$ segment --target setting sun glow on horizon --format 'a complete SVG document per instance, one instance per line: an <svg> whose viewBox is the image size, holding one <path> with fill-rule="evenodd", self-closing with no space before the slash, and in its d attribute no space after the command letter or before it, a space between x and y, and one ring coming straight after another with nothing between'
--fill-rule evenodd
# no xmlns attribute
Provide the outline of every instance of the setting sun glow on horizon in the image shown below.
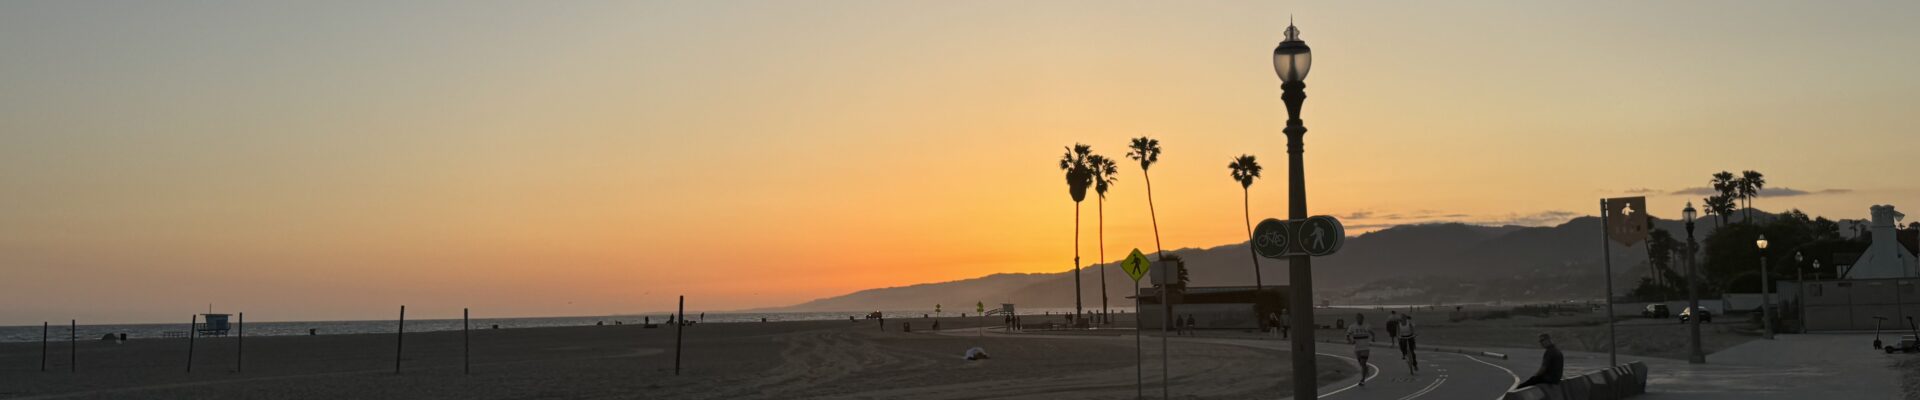
<svg viewBox="0 0 1920 400"><path fill-rule="evenodd" d="M854 2L641 2L328 4L27 2L0 6L0 198L0 326L77 318L82 322L174 322L205 307L242 308L264 321L381 319L403 303L423 318L457 318L463 306L492 317L626 314L667 310L684 293L690 312L776 307L862 290L1012 273L1054 273L1073 269L1074 207L1055 162L1066 147L1080 142L1119 162L1119 181L1105 201L1105 256L1096 246L1097 196L1079 205L1083 265L1154 249L1140 165L1125 157L1128 138L1150 135L1165 149L1150 173L1166 250L1243 243L1242 192L1226 167L1235 155L1253 154L1266 169L1250 191L1253 220L1286 214L1285 113L1269 57L1291 14L1315 53L1304 113L1312 213L1341 216L1352 234L1425 221L1542 226L1597 212L1599 198L1647 194L1653 216L1673 219L1714 171L1756 169L1789 195L1758 198L1757 209L1858 219L1875 203L1919 208L1920 186L1879 170L1920 171L1911 116L1920 101L1920 44L1920 31L1920 4L1884 3L1835 8L1789 2L1693 2L1674 4L1290 3L1041 2L916 3Z"/></svg>

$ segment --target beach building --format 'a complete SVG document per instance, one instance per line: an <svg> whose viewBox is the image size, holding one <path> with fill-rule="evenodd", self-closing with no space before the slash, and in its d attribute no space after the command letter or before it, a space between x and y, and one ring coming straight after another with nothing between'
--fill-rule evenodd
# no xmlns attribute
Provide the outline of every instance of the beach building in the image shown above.
<svg viewBox="0 0 1920 400"><path fill-rule="evenodd" d="M1915 256L1920 253L1920 243L1912 240L1920 237L1913 231L1898 229L1897 224L1905 216L1890 205L1875 205L1870 208L1872 215L1870 228L1872 240L1871 244L1852 265L1851 269L1845 272L1845 277L1857 279L1902 278L1920 277L1920 257Z"/></svg>
<svg viewBox="0 0 1920 400"><path fill-rule="evenodd" d="M1286 286L1266 286L1258 290L1252 286L1223 286L1219 287L1190 287L1174 301L1173 314L1182 318L1190 316L1194 318L1195 326L1200 329L1238 329L1257 330L1263 328L1268 314L1280 315L1284 313L1288 291ZM1141 329L1159 330L1165 314L1158 288L1142 288L1135 297L1140 301L1137 312L1141 322Z"/></svg>
<svg viewBox="0 0 1920 400"><path fill-rule="evenodd" d="M1830 260L1833 265L1851 265L1841 270L1839 279L1801 282L1776 282L1781 297L1776 299L1776 304L1797 305L1806 331L1867 330L1878 328L1899 329L1906 327L1908 317L1920 320L1920 256L1920 231L1898 229L1898 222L1905 216L1889 205L1871 206L1871 244L1853 260Z"/></svg>

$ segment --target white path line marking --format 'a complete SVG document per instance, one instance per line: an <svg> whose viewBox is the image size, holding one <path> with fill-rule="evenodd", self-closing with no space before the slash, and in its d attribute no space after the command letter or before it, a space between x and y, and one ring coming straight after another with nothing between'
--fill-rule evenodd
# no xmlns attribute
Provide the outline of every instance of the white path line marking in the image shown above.
<svg viewBox="0 0 1920 400"><path fill-rule="evenodd" d="M1358 386L1358 382L1327 393L1320 394L1317 398L1325 398L1354 388ZM1357 359L1333 354L1316 352L1315 354L1348 360L1358 366L1359 362ZM1380 373L1380 367L1371 363L1366 364L1372 367L1372 373L1363 378L1365 380L1371 380ZM1359 367L1364 371L1367 367Z"/></svg>
<svg viewBox="0 0 1920 400"><path fill-rule="evenodd" d="M1504 393L1518 387L1517 386L1520 380L1514 372L1507 368L1491 363L1479 359L1470 355L1461 354L1461 356L1468 358L1470 360L1494 367L1507 373L1512 378L1512 382L1507 390L1503 391L1502 395L1498 396L1493 400L1500 400L1505 398Z"/></svg>
<svg viewBox="0 0 1920 400"><path fill-rule="evenodd" d="M1447 380L1445 375L1443 375L1421 390L1408 395L1397 400L1410 400L1424 395L1436 389Z"/></svg>

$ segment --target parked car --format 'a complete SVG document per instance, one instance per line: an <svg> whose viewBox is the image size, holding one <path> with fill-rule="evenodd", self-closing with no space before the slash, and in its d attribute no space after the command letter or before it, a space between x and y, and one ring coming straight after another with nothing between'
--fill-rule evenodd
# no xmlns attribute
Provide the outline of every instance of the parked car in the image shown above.
<svg viewBox="0 0 1920 400"><path fill-rule="evenodd" d="M1713 315L1712 311L1709 307L1701 306L1698 311L1701 323L1711 323ZM1679 321L1682 323L1688 323L1692 314L1696 311L1692 308L1687 308L1682 311L1679 316Z"/></svg>
<svg viewBox="0 0 1920 400"><path fill-rule="evenodd" d="M1916 341L1916 336L1912 335L1903 335L1901 339L1898 343L1883 347L1884 351L1889 354L1898 352L1903 353L1920 352L1920 341Z"/></svg>
<svg viewBox="0 0 1920 400"><path fill-rule="evenodd" d="M1641 315L1645 318L1650 318L1663 319L1671 316L1668 306L1665 304L1648 304L1643 310Z"/></svg>

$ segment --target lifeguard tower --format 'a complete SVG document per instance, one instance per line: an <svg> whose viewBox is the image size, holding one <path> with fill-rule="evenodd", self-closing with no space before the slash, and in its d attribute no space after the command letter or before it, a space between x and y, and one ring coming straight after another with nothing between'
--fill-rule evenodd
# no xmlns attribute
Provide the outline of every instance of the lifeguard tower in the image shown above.
<svg viewBox="0 0 1920 400"><path fill-rule="evenodd" d="M208 313L203 315L204 322L194 328L199 336L223 336L227 334L230 328L229 321L230 314L216 314Z"/></svg>

